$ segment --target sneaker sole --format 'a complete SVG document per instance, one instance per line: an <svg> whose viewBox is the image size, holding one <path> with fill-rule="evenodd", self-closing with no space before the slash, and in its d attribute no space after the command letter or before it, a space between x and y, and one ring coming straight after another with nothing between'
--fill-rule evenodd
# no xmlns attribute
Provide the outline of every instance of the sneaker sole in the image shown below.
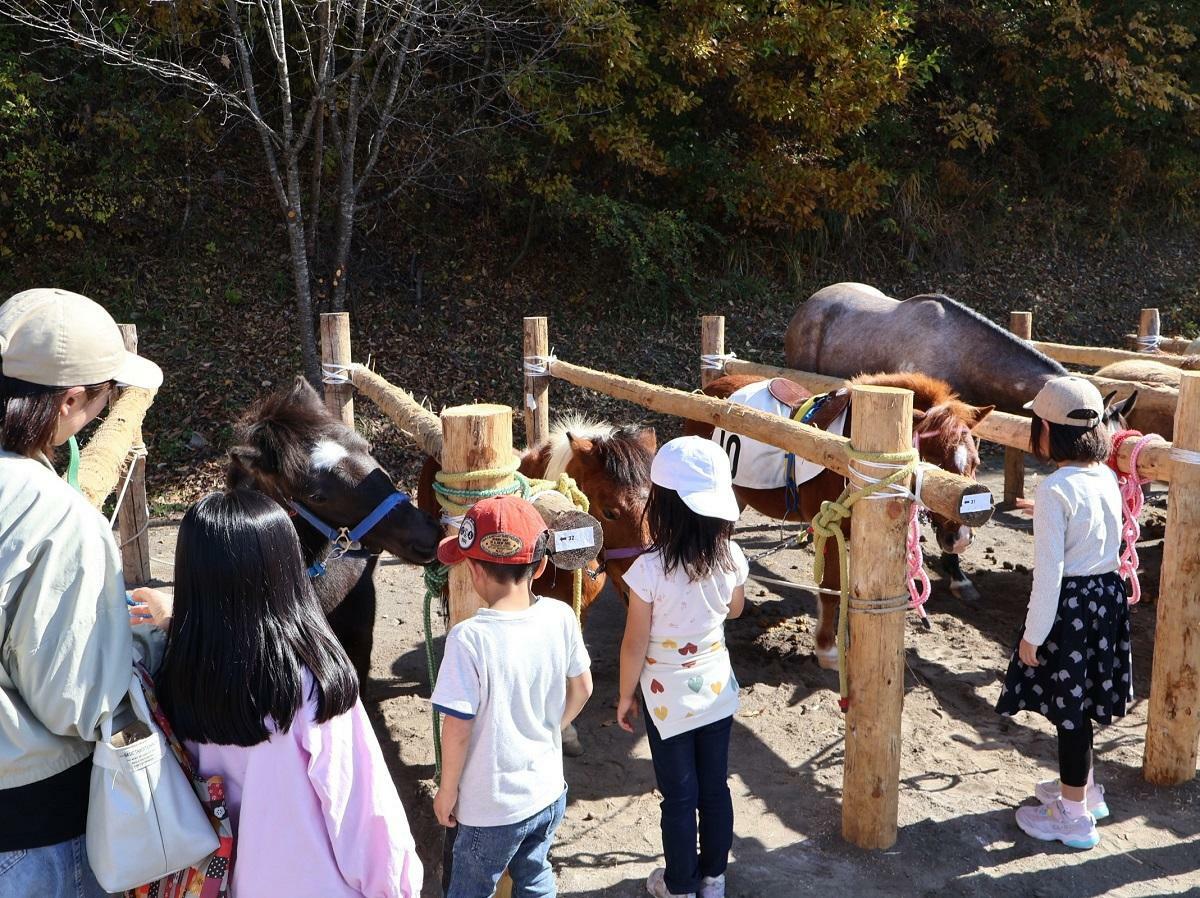
<svg viewBox="0 0 1200 898"><path fill-rule="evenodd" d="M1081 850L1085 850L1093 848L1099 844L1100 838L1098 834L1092 839L1086 840L1078 840L1064 839L1058 836L1052 835L1043 835L1033 832L1028 829L1018 821L1019 828L1029 836L1042 841L1059 841L1071 848Z"/></svg>

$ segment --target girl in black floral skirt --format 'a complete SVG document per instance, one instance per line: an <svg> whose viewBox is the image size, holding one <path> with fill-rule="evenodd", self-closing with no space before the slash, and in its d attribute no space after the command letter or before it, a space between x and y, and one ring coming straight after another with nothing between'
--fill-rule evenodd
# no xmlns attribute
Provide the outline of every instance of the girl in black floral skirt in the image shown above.
<svg viewBox="0 0 1200 898"><path fill-rule="evenodd" d="M1068 376L1051 379L1027 407L1032 410L1031 447L1036 456L1059 467L1038 486L1034 507L1035 566L1030 602L1022 638L1011 660L996 710L1008 716L1023 711L1041 714L1057 727L1060 779L1036 784L1037 805L1019 808L1015 817L1022 830L1037 839L1060 841L1074 848L1092 848L1100 841L1095 822L1109 815L1102 787L1095 783L1092 764L1093 722L1104 724L1124 715L1132 696L1130 626L1124 585L1117 573L1121 534L1121 497L1114 473L1105 465L1112 438L1103 423L1104 402L1094 385L1080 377Z"/></svg>

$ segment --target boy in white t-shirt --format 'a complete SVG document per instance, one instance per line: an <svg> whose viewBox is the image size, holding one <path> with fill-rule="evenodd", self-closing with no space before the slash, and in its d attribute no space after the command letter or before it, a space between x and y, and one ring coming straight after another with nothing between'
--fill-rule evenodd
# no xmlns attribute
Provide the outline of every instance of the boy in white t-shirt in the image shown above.
<svg viewBox="0 0 1200 898"><path fill-rule="evenodd" d="M560 730L575 718L592 693L590 662L575 615L565 603L532 595L531 584L545 570L548 531L538 511L517 497L498 497L479 501L466 515L458 535L442 541L437 555L444 564L467 563L475 590L488 606L451 629L431 702L442 715L443 766L433 808L440 824L457 829L447 898L489 898L507 867L516 893L533 898L555 898L555 877L547 858L553 836L562 819L566 802Z"/></svg>

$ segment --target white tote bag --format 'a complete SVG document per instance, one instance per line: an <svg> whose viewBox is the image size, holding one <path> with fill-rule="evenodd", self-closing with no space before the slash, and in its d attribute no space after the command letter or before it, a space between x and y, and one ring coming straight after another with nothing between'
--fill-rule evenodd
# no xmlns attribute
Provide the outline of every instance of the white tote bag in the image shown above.
<svg viewBox="0 0 1200 898"><path fill-rule="evenodd" d="M218 849L218 837L193 788L153 718L138 674L134 672L128 698L137 720L114 735L108 723L94 751L86 832L87 856L98 883L107 891L119 894L196 864Z"/></svg>

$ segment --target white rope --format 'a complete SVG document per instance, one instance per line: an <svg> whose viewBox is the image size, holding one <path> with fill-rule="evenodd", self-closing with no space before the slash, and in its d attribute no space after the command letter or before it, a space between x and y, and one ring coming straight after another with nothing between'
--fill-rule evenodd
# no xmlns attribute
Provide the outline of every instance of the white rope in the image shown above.
<svg viewBox="0 0 1200 898"><path fill-rule="evenodd" d="M848 600L848 606L849 610L863 613L879 615L906 611L910 604L910 597L907 593L901 595L871 599L865 598L859 598L851 595Z"/></svg>
<svg viewBox="0 0 1200 898"><path fill-rule="evenodd" d="M706 371L718 371L723 372L728 361L736 358L736 354L731 352L720 354L701 354L700 358L701 362L701 370Z"/></svg>
<svg viewBox="0 0 1200 898"><path fill-rule="evenodd" d="M1183 463L1200 465L1200 451L1189 450L1178 447L1173 447L1168 455L1172 461L1183 462Z"/></svg>
<svg viewBox="0 0 1200 898"><path fill-rule="evenodd" d="M523 363L523 373L525 377L545 377L550 376L553 363L557 360L552 351L551 354L546 356L529 356L524 358Z"/></svg>
<svg viewBox="0 0 1200 898"><path fill-rule="evenodd" d="M452 515L443 511L440 518L440 522L443 526L448 527L461 528L465 515Z"/></svg>
<svg viewBox="0 0 1200 898"><path fill-rule="evenodd" d="M1163 338L1158 334L1151 334L1137 337L1137 342L1142 349L1138 350L1144 352L1155 352L1163 341Z"/></svg>
<svg viewBox="0 0 1200 898"><path fill-rule="evenodd" d="M748 578L758 583L766 585L774 585L797 589L819 594L835 596L840 596L840 590L802 584L788 580L783 579L750 574Z"/></svg>
<svg viewBox="0 0 1200 898"><path fill-rule="evenodd" d="M915 474L915 491L900 483L892 483L882 490L862 498L867 500L903 498L910 499L920 504L920 492L923 481L923 463L917 466ZM887 477L873 477L856 468L856 464L867 465L871 467L893 471L903 469L909 466L907 463L903 464L857 460L853 460L849 466L849 473L856 486L868 486L878 484Z"/></svg>
<svg viewBox="0 0 1200 898"><path fill-rule="evenodd" d="M129 461L122 486L109 521L110 528L114 525L119 514L138 461L148 456L148 451L144 445L131 446ZM135 536L140 535L140 531Z"/></svg>
<svg viewBox="0 0 1200 898"><path fill-rule="evenodd" d="M349 373L352 366L351 364L344 365L333 363L323 363L321 367L322 369L322 383L328 385L343 385L352 383Z"/></svg>

